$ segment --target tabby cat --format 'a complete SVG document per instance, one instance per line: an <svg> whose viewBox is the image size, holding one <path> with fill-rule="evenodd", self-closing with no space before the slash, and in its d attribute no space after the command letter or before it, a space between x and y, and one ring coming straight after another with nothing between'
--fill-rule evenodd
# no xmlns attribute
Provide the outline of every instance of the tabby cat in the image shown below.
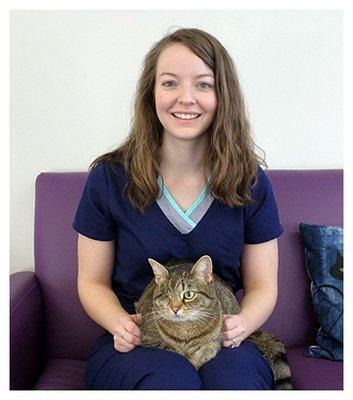
<svg viewBox="0 0 353 400"><path fill-rule="evenodd" d="M164 266L152 259L148 259L154 273L155 277L146 288L139 300L135 303L136 311L142 315L140 326L142 337L142 345L146 347L153 347L176 352L184 356L198 369L217 354L221 347L221 330L223 319L223 314L237 314L241 309L231 289L212 271L212 260L206 254L195 263L182 260L173 260ZM292 389L290 369L287 363L285 347L269 332L256 331L246 339L256 345L263 355L268 361L272 369L276 390Z"/></svg>

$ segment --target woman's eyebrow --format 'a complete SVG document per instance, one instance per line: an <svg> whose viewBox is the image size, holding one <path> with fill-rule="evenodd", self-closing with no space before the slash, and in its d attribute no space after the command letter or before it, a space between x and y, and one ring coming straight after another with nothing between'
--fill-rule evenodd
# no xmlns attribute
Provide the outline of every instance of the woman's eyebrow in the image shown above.
<svg viewBox="0 0 353 400"><path fill-rule="evenodd" d="M196 78L205 77L209 77L214 78L213 74L205 73L199 75L197 75ZM176 77L177 77L179 76L173 73L167 72L163 72L158 76L160 77L164 75L168 75Z"/></svg>

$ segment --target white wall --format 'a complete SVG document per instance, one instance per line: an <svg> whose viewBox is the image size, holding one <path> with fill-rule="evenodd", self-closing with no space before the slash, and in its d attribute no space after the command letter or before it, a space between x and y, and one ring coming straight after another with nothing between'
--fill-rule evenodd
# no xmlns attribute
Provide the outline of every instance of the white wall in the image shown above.
<svg viewBox="0 0 353 400"><path fill-rule="evenodd" d="M216 36L234 57L247 102L256 141L266 152L270 169L301 169L342 168L342 15L340 11L231 11L174 10L124 11L21 11L11 11L10 29L11 149L11 272L33 268L33 244L34 184L36 176L42 171L73 171L86 170L90 162L98 155L117 146L128 132L134 92L144 56L153 43L161 38L171 26L201 28Z"/></svg>

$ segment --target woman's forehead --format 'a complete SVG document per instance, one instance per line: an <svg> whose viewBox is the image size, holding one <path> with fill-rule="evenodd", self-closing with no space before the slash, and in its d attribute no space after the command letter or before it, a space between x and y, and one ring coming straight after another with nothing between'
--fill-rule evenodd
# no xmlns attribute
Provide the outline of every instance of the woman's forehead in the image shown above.
<svg viewBox="0 0 353 400"><path fill-rule="evenodd" d="M161 52L158 60L156 73L158 78L165 75L170 74L171 76L182 77L185 75L193 75L195 78L206 75L213 76L213 72L204 62L201 58L200 58L184 45L180 44L174 44L169 46Z"/></svg>

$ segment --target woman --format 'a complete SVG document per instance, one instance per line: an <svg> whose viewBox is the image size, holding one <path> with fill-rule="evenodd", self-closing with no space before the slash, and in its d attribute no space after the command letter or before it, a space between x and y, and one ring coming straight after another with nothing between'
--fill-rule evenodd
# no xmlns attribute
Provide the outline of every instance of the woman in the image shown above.
<svg viewBox="0 0 353 400"><path fill-rule="evenodd" d="M263 162L255 153L243 99L232 60L219 41L206 32L196 29L180 29L157 42L146 56L139 82L131 131L129 136L119 148L96 159L92 165L73 225L74 229L79 232L78 247L79 270L78 285L80 299L88 315L107 331L93 345L86 372L86 382L90 389L273 389L273 377L268 363L254 346L244 340L267 320L274 308L277 296L277 268L278 260L277 237L283 233L270 183L260 166ZM133 305L154 275L146 259L152 258L163 264L174 258L196 260L206 254L212 257L215 272L236 291L243 287L244 291L240 315L224 315L221 351L198 371L182 356L171 352L141 347L139 320Z"/></svg>

